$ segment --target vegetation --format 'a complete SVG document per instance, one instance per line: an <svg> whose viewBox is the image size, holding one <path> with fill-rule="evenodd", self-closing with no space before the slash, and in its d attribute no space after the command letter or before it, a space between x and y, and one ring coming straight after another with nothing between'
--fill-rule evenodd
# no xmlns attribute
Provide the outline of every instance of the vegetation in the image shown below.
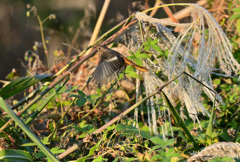
<svg viewBox="0 0 240 162"><path fill-rule="evenodd" d="M197 6L186 4L174 4L164 5L143 11L151 11L159 8L179 5L195 8L200 15L191 18L197 23L188 28L183 28L181 35L175 31L176 38L172 44L173 50L168 49L167 44L163 47L160 43L166 43L164 39L158 37L154 39L159 33L157 21L154 25L144 23L143 15L136 20L134 14L103 34L93 43L75 57L68 56L62 51L56 50L54 54L58 63L51 67L45 66L39 58L39 54L41 47L48 63L49 61L49 53L47 47L48 41L43 30L45 22L57 19L55 15L50 15L43 19L38 14L35 6L28 6L27 16L34 15L39 23L42 42L34 45L33 50L26 51L25 60L28 64L27 69L27 76L15 79L14 71L8 75L8 79L12 79L11 83L0 89L0 104L1 110L0 125L1 149L0 156L6 159L28 161L98 161L186 161L191 156L206 147L221 142L240 143L240 105L240 83L238 73L238 64L235 59L239 62L240 50L239 42L240 30L240 2L225 2L221 9L212 12L213 16L219 11L224 11L222 18L217 20L233 46L232 56L228 55L229 44L225 42L225 34L220 32L214 24L209 25L212 19L207 17ZM118 78L107 85L99 87L90 82L90 69L98 56L93 57L97 50L93 46L100 44L104 44L115 46L118 41L128 46L131 51L127 57L140 66L147 66L157 78L156 85L146 82L148 75L139 72L130 66ZM133 40L139 35L139 39L131 49L131 43L122 42L121 37L130 31L131 36L126 39ZM199 63L197 59L205 49L207 58L212 51L215 56ZM228 155L221 157L217 157L210 161L229 161L235 158ZM204 45L202 44L203 40L194 40L196 35L204 36ZM219 36L222 40L216 43L210 38ZM21 100L17 101L14 97L16 94L24 96ZM209 1L209 8L214 8L214 1ZM191 106L196 108L197 114L192 114ZM41 69L42 74L36 75L35 69ZM80 79L75 77L79 71L83 74ZM75 51L74 43L66 45ZM186 94L190 95L189 100L196 99L186 103ZM218 48L218 44L222 48L215 53L213 49ZM198 70L205 66L208 72ZM185 56L190 52L196 52L191 56ZM177 63L169 67L166 63ZM182 49L186 55L180 55ZM220 54L225 60L219 60ZM201 19L208 19L204 24ZM202 64L207 60L210 64ZM167 27L161 30L167 32ZM210 46L203 46L209 42ZM210 69L217 68L217 72ZM180 28L177 24L174 28ZM169 61L171 57L176 59ZM218 32L215 36L214 30ZM216 65L211 65L216 61Z"/></svg>

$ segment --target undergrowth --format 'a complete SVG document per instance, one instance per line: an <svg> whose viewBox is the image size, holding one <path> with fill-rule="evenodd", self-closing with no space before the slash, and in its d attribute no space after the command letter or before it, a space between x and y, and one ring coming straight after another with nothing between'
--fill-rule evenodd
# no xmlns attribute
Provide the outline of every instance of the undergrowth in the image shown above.
<svg viewBox="0 0 240 162"><path fill-rule="evenodd" d="M120 75L118 80L100 88L89 83L89 80L83 84L75 83L73 71L85 61L89 64L86 60L93 55L96 51L92 51L89 56L81 57L89 48L83 51L75 58L67 64L62 64L61 69L56 66L47 70L37 56L38 52L37 48L44 48L45 57L49 56L44 38L43 26L45 21L57 18L51 15L42 21L36 11L35 12L40 25L42 40L42 44L36 44L33 49L26 53L25 59L28 64L28 75L24 78L12 81L11 84L0 90L2 114L0 118L1 136L1 141L0 147L4 150L9 149L24 150L31 155L33 161L56 161L60 159L64 161L74 160L83 161L184 161L201 149L218 142L240 142L240 115L239 110L240 94L240 82L238 77L225 77L220 75L212 74L213 85L214 89L223 99L223 104L216 108L214 102L203 92L201 101L206 109L213 116L205 116L201 114L198 116L202 130L192 120L187 111L187 107L177 99L174 100L175 104L160 90L154 94L163 96L158 103L167 103L156 110L156 113L165 112L166 107L170 108L170 112L158 116L157 121L157 131L160 134L154 134L147 124L148 117L148 108L146 102L142 100L150 95L146 94L142 83L139 88L142 93L139 101L136 100L136 94L135 79L139 79L139 82L143 82L143 75L139 73L131 67L127 68L124 74ZM129 58L139 65L144 66L142 60L147 58L154 62L153 53L150 52L150 48L156 50L159 54L158 58L163 58L167 59L170 54L168 50L164 50L157 45L158 39L153 39L149 38L136 53L130 51ZM240 8L235 8L229 2L229 8L232 10L230 19L221 20L219 24L224 25L221 21L228 21L234 24L229 33L232 37L231 42L234 48L233 55L239 62L239 36ZM94 45L101 41L107 35L111 42L115 37L109 34L128 21L126 21L108 32L93 44ZM120 114L133 105L142 111L136 120L135 112L131 111ZM26 89L29 91L24 91L24 97L29 96L21 101L16 101L13 96L19 93ZM52 73L55 75L41 75L32 77L32 73L35 73L34 69L40 69L48 74ZM154 73L164 81L170 82L160 69ZM216 161L227 161L232 158L227 157L217 157ZM132 88L127 88L122 84L122 80L126 81ZM11 107L19 117L13 115L8 107ZM35 8L29 8L27 15L35 11ZM168 128L166 134L161 133L164 126ZM9 73L8 78L14 79L14 73ZM65 150L75 147L70 154ZM185 117L180 120L181 112L184 112ZM105 127L112 119L117 119ZM28 155L19 152L23 157ZM10 119L14 119L15 123L11 123ZM171 82L178 82L175 78ZM38 138L42 142L36 143ZM76 63L80 57L80 62ZM9 114L5 109L9 109ZM21 121L23 125L19 127ZM223 30L227 27L223 26ZM67 72L63 73L67 68ZM117 94L120 93L121 97Z"/></svg>

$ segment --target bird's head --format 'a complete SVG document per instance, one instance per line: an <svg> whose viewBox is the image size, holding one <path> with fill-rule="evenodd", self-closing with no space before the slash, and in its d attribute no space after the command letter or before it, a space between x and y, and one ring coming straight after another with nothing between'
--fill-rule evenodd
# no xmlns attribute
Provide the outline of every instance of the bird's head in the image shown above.
<svg viewBox="0 0 240 162"><path fill-rule="evenodd" d="M94 49L95 47L98 52L103 53L107 52L109 49L104 45L97 45L99 46L94 46Z"/></svg>

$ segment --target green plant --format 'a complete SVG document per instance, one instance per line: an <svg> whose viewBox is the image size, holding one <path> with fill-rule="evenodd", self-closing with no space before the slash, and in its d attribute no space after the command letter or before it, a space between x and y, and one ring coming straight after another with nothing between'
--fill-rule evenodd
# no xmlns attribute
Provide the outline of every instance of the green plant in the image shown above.
<svg viewBox="0 0 240 162"><path fill-rule="evenodd" d="M138 20L141 42L141 47L134 52L130 52L131 56L127 57L140 66L148 65L146 59L153 65L162 64L156 68L151 68L149 73L157 74L147 82L150 86L146 88L140 84L144 77L148 79L149 75L143 76L130 66L124 71L128 77L136 78L139 84L136 96L132 91L128 92L128 99L118 99L111 101L115 91L121 85L117 86L118 80L123 79L123 74L109 87L105 87L102 93L99 88L92 94L85 92L85 88L89 86L89 81L78 90L79 86L71 86L72 72L94 55L95 49L79 61L80 56L84 55L92 46L106 39L103 44L112 43L137 22L130 17L105 33L95 42L87 48L54 75L40 75L16 79L4 88L0 89L0 95L6 100L20 92L26 92L33 85L35 90L16 104L12 106L12 110L18 108L18 118L2 99L0 105L6 112L0 117L1 135L10 145L29 152L23 156L31 157L35 160L57 160L57 153L59 159L83 161L168 161L186 160L194 151L220 141L230 142L228 141L240 142L240 133L229 134L228 129L239 130L240 126L239 115L239 78L225 78L213 73L211 78L194 78L186 73L177 73L182 67L191 72L196 72L196 66L191 66L198 61L192 56L187 65L177 66L182 60L187 62L189 58L183 58L183 48L179 48L176 52L162 48L159 44L166 40L160 38L144 37L144 25ZM200 94L200 98L193 100L203 105L211 113L210 117L199 114L198 128L191 118L192 114L188 114L187 105L182 103L175 95L166 95L173 90L168 88L179 84L182 80L189 81L179 85L184 91L193 90L191 94L195 96L194 89L208 89L212 94L216 93L201 81L211 81L213 78L213 87L222 95L225 105L216 104L214 100L210 99L205 91ZM37 15L40 27L41 36L43 44L35 44L33 48L34 52L28 53L25 57L29 64L32 64L39 47L43 46L44 52L47 58L46 41L44 37L43 28L44 23L50 16L42 21ZM164 62L174 56L178 50L182 52L173 59L178 60L168 69L176 70L172 77L167 76L172 72L166 73L164 67L172 62ZM31 136L32 132L28 128L34 129L35 124L39 124L46 122L42 131L35 130L38 136ZM239 24L239 7L233 10L235 14L229 20ZM232 38L236 50L234 54L239 55L237 36ZM158 114L156 129L151 126L154 113ZM153 25L149 28L150 34L156 34L160 31ZM141 116L137 118L131 110L141 108ZM188 48L190 37L183 37L184 43ZM153 86L152 81L160 79L164 81ZM115 112L109 111L110 104L114 104ZM205 29L201 34L210 34L210 30ZM9 125L13 120L17 121L17 125ZM219 160L223 161L229 158L218 158L213 161ZM12 72L9 78L16 78ZM200 41L194 44L199 47ZM27 136L28 136L36 142L30 141ZM194 85L188 88L188 83ZM40 86L35 89L37 82ZM188 27L190 33L194 31ZM211 50L216 46L209 46ZM182 98L187 97L179 93ZM178 38L177 43L182 44ZM150 112L149 109L153 110L153 106L155 111ZM203 23L202 29L207 24ZM203 108L197 111L205 111ZM45 149L46 145L51 149ZM117 30L116 34L110 35ZM31 11L27 11L28 16ZM123 25L127 25L119 30ZM165 30L162 34L167 34ZM211 74L206 72L207 76ZM238 34L239 29L237 25Z"/></svg>

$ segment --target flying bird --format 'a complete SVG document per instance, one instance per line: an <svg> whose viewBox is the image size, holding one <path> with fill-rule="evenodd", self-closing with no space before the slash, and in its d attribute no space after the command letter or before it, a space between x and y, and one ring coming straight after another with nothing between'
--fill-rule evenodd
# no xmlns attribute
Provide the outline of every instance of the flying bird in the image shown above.
<svg viewBox="0 0 240 162"><path fill-rule="evenodd" d="M96 69L95 70L92 74L92 81L100 85L108 83L108 82L117 77L118 74L124 71L127 65L130 65L135 68L143 72L147 72L149 70L144 67L138 65L128 59L118 52L111 49L103 45L100 45L96 47L98 52L100 53L101 57Z"/></svg>

